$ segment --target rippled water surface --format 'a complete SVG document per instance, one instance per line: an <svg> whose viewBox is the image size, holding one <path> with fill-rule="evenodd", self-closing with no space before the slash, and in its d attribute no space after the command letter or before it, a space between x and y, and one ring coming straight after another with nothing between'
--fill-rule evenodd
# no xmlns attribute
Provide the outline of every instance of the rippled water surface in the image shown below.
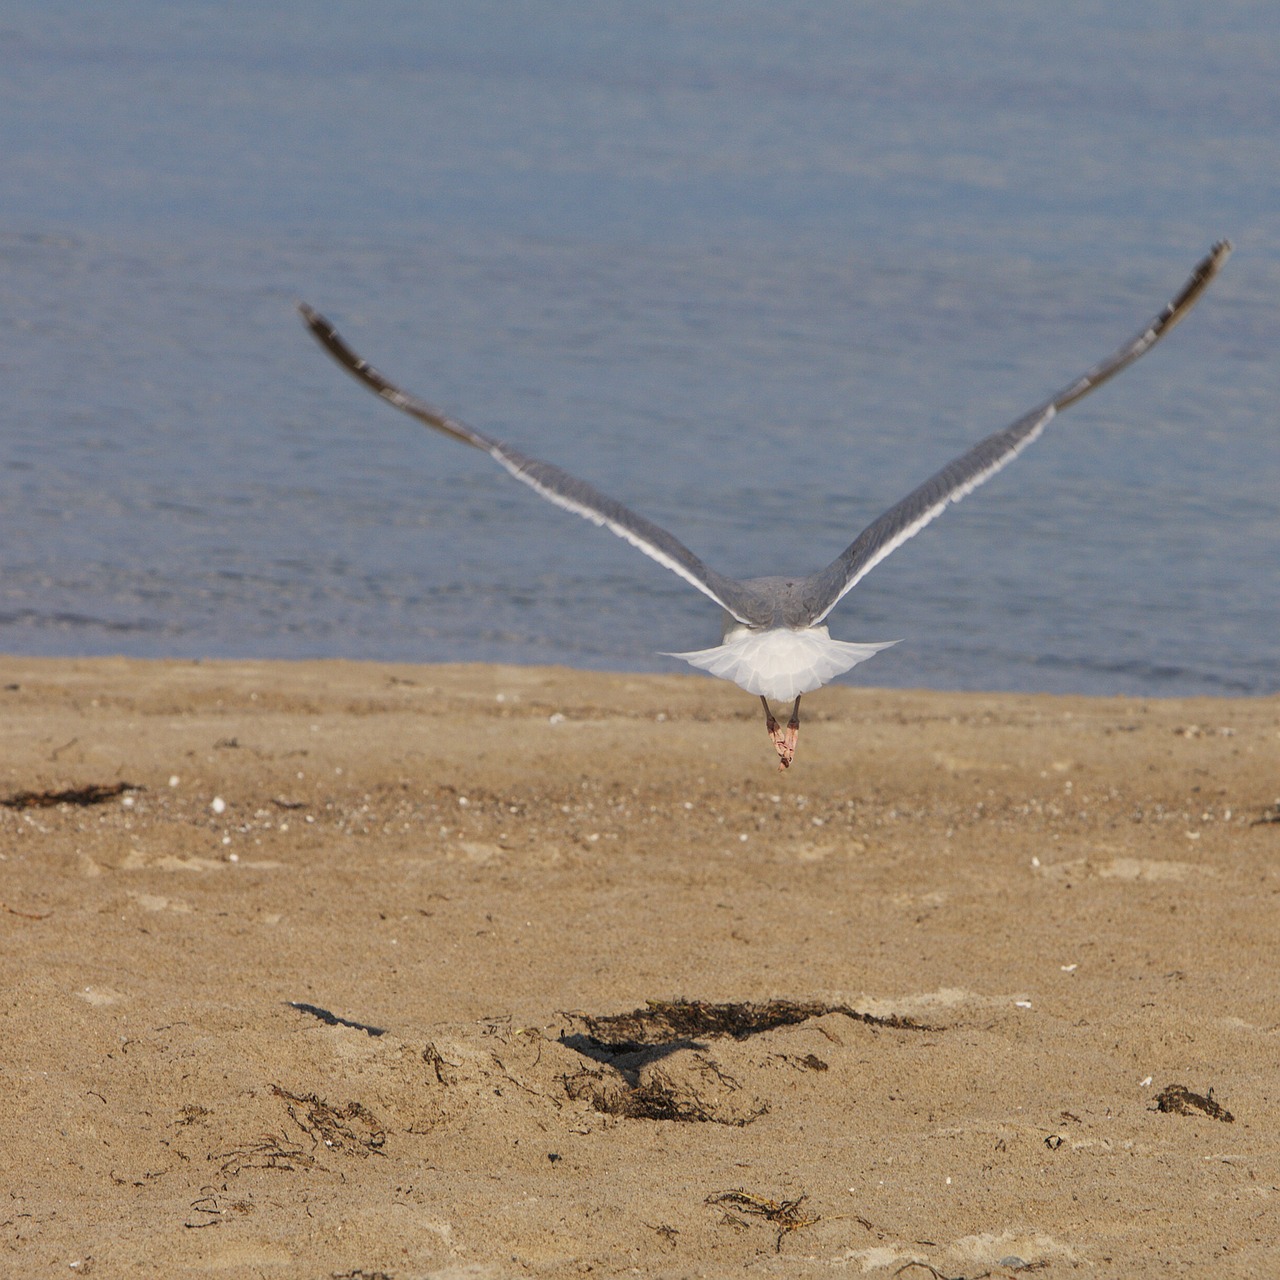
<svg viewBox="0 0 1280 1280"><path fill-rule="evenodd" d="M292 313L299 297L324 309L383 370L488 432L570 468L666 526L719 570L742 575L819 568L918 480L1110 350L1164 302L1215 237L1230 235L1238 253L1186 325L1118 381L1070 411L1023 458L875 570L830 619L842 639L905 639L850 678L878 684L1139 694L1264 693L1280 688L1280 118L1280 29L1265 5L1173 3L1142 13L1086 3L902 6L625 3L304 5L120 3L102 7L16 0L0 20L0 649L24 653L523 661L630 670L684 670L655 651L703 647L719 634L715 606L625 545L540 501L481 455L428 435L363 392L320 356Z"/></svg>

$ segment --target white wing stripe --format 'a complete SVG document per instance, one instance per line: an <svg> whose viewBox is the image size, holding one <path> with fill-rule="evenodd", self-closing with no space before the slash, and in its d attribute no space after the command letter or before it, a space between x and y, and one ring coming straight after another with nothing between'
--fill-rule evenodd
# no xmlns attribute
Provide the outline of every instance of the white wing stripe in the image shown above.
<svg viewBox="0 0 1280 1280"><path fill-rule="evenodd" d="M320 314L304 303L299 305L301 315L315 338L335 361L386 402L429 427L486 452L517 479L554 504L607 529L709 597L740 622L760 621L747 616L754 606L761 610L763 604L742 584L710 569L668 532L561 469L522 454L457 421L394 384L346 344L333 326Z"/></svg>
<svg viewBox="0 0 1280 1280"><path fill-rule="evenodd" d="M1208 255L1199 262L1181 290L1138 335L1078 377L1042 405L1031 410L1014 424L987 437L874 521L830 566L809 578L808 585L813 594L814 622L822 621L834 606L869 570L938 515L950 503L960 499L1007 464L1040 434L1052 417L1119 374L1153 346L1182 319L1207 288L1232 250L1229 241L1216 242ZM948 476L968 473L968 478L948 481ZM946 487L941 496L933 496L937 485Z"/></svg>
<svg viewBox="0 0 1280 1280"><path fill-rule="evenodd" d="M562 493L545 485L522 469L519 463L509 458L497 446L490 446L487 452L514 477L560 508L576 514L599 526L604 527L697 589L741 622L748 623L749 619L743 617L724 600L705 582L695 576L684 566L630 528L609 518L594 508L573 500Z"/></svg>
<svg viewBox="0 0 1280 1280"><path fill-rule="evenodd" d="M941 514L948 505L958 502L1004 468L1041 435L1056 412L1051 404L1037 423L1008 451L983 470L973 475L920 513L915 520L905 526L861 565L858 570L842 587L837 595L813 621L813 626L821 623L841 599L877 565Z"/></svg>

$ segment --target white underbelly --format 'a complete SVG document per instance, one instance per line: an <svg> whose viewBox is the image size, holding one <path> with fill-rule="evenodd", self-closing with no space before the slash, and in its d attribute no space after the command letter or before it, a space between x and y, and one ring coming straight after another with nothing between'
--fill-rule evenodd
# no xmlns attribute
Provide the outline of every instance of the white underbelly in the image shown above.
<svg viewBox="0 0 1280 1280"><path fill-rule="evenodd" d="M787 701L816 689L897 641L878 643L851 643L831 639L826 626L799 629L783 628L756 630L743 626L729 631L720 646L704 650L665 655L679 658L718 677L732 681L744 690L777 701Z"/></svg>

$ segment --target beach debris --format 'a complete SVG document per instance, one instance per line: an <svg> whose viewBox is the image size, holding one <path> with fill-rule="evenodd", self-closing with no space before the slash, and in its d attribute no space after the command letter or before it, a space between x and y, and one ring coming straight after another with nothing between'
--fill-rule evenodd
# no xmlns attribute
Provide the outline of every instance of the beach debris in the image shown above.
<svg viewBox="0 0 1280 1280"><path fill-rule="evenodd" d="M289 1117L310 1139L314 1150L320 1146L361 1156L381 1153L386 1141L386 1130L372 1113L359 1101L350 1101L342 1107L337 1107L312 1093L298 1095L274 1083L270 1089L275 1096L284 1100Z"/></svg>
<svg viewBox="0 0 1280 1280"><path fill-rule="evenodd" d="M386 1131L368 1109L358 1102L349 1102L343 1107L336 1107L313 1094L295 1094L277 1085L271 1085L271 1092L285 1102L289 1118L310 1140L310 1150L284 1132L265 1134L252 1141L211 1157L220 1161L221 1172L233 1177L247 1169L293 1172L321 1167L316 1158L319 1148L361 1156L380 1154L386 1140Z"/></svg>
<svg viewBox="0 0 1280 1280"><path fill-rule="evenodd" d="M834 1012L877 1027L917 1030L928 1029L900 1016L877 1017L843 1005L779 1000L756 1003L718 1003L682 1000L652 1000L632 1013L599 1017L579 1013L565 1014L584 1029L582 1033L560 1036L560 1042L600 1065L562 1078L568 1096L589 1102L599 1112L623 1117L746 1126L768 1111L768 1102L741 1096L741 1085L717 1065L698 1042L717 1039L742 1040L780 1027L793 1026ZM825 1072L829 1065L812 1053L803 1057L778 1055L810 1071ZM837 1038L822 1025L817 1028L837 1044Z"/></svg>
<svg viewBox="0 0 1280 1280"><path fill-rule="evenodd" d="M47 790L41 791L27 790L14 793L6 797L0 797L0 806L13 809L48 808L64 805L89 806L104 803L128 792L144 790L141 786L127 782L110 784L92 784L60 790Z"/></svg>
<svg viewBox="0 0 1280 1280"><path fill-rule="evenodd" d="M241 1197L232 1199L220 1193L216 1187L210 1185L201 1188L202 1195L189 1206L193 1214L207 1215L202 1219L188 1220L183 1225L189 1229L200 1229L220 1225L226 1215L246 1216L254 1211L255 1206L251 1198Z"/></svg>
<svg viewBox="0 0 1280 1280"><path fill-rule="evenodd" d="M1001 1268L1001 1272L984 1271L972 1277L948 1275L927 1262L916 1259L905 1263L894 1272L895 1277L900 1276L913 1268L920 1268L928 1272L937 1280L987 1280L1001 1274L1022 1274L1040 1271L1048 1267L1048 1262L1044 1260L1029 1262L1016 1255L1009 1255L999 1260L996 1265Z"/></svg>
<svg viewBox="0 0 1280 1280"><path fill-rule="evenodd" d="M293 1172L314 1167L316 1162L301 1145L282 1135L268 1134L242 1146L212 1157L221 1161L220 1170L226 1175L235 1176L247 1169L274 1170Z"/></svg>
<svg viewBox="0 0 1280 1280"><path fill-rule="evenodd" d="M683 1123L709 1123L744 1128L769 1111L767 1103L739 1104L734 1098L742 1086L703 1054L691 1055L680 1076L648 1063L626 1070L611 1066L584 1069L562 1079L568 1097L589 1102L597 1112L629 1119L662 1120Z"/></svg>
<svg viewBox="0 0 1280 1280"><path fill-rule="evenodd" d="M789 1233L815 1224L821 1220L820 1215L808 1213L801 1208L807 1196L803 1194L796 1198L779 1201L740 1189L735 1189L707 1196L705 1204L724 1208L724 1220L737 1225L744 1225L738 1213L762 1218L778 1229L774 1248L780 1253L783 1239Z"/></svg>
<svg viewBox="0 0 1280 1280"><path fill-rule="evenodd" d="M45 919L52 915L52 911L40 913L27 911L16 908L10 905L6 902L0 901L0 907L7 913L22 918L36 921Z"/></svg>
<svg viewBox="0 0 1280 1280"><path fill-rule="evenodd" d="M615 1055L684 1040L731 1037L739 1041L760 1033L836 1013L873 1026L909 1030L933 1029L898 1015L878 1016L858 1011L846 1005L780 999L756 1003L745 1002L721 1003L677 999L647 1001L645 1007L626 1014L595 1017L583 1014L566 1015L582 1024L593 1048Z"/></svg>
<svg viewBox="0 0 1280 1280"><path fill-rule="evenodd" d="M677 1238L680 1233L677 1228L665 1223L655 1225L647 1223L645 1225L655 1232L663 1241L669 1251L674 1251L677 1246Z"/></svg>
<svg viewBox="0 0 1280 1280"><path fill-rule="evenodd" d="M1272 824L1280 824L1280 798L1278 798L1272 806L1264 812L1249 825L1253 826Z"/></svg>
<svg viewBox="0 0 1280 1280"><path fill-rule="evenodd" d="M1214 1099L1212 1087L1205 1096L1195 1093L1182 1084L1173 1083L1166 1086L1157 1096L1154 1110L1165 1113L1184 1115L1193 1115L1198 1112L1225 1123L1233 1123L1235 1116Z"/></svg>
<svg viewBox="0 0 1280 1280"><path fill-rule="evenodd" d="M449 1086L457 1082L453 1071L457 1064L450 1063L443 1056L433 1042L428 1042L422 1051L421 1057L433 1070L438 1083L445 1086Z"/></svg>

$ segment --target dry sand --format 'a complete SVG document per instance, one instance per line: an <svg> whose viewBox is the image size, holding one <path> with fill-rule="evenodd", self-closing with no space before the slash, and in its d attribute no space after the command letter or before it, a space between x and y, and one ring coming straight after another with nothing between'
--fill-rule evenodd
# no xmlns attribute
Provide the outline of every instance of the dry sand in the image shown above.
<svg viewBox="0 0 1280 1280"><path fill-rule="evenodd" d="M710 679L586 675L547 669L0 659L0 799L2 942L3 1275L462 1276L850 1274L981 1273L1258 1276L1280 1273L1280 1025L1276 938L1280 914L1280 699L1169 702L830 689L809 697L796 767L779 776L755 700ZM42 793L127 783L138 787L95 804L36 805ZM1191 1091L1183 1113L1156 1105L1171 1084Z"/></svg>

